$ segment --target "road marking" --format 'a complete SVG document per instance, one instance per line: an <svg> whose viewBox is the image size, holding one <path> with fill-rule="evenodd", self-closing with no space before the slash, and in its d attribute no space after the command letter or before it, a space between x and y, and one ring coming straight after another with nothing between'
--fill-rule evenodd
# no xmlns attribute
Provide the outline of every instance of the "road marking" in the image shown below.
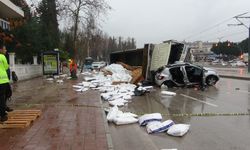
<svg viewBox="0 0 250 150"><path fill-rule="evenodd" d="M198 99L184 94L179 94L182 96L193 100L196 101L209 105L215 107L219 107L216 105L208 102L202 101Z"/></svg>
<svg viewBox="0 0 250 150"><path fill-rule="evenodd" d="M204 95L200 93L196 93L201 96L206 97L206 99L209 99L214 101L216 99L214 98L209 96L204 94Z"/></svg>

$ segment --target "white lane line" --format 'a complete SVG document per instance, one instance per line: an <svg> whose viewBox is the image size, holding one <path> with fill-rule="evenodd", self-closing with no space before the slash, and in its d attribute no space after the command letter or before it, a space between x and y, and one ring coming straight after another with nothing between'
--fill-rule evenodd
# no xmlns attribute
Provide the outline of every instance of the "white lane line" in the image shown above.
<svg viewBox="0 0 250 150"><path fill-rule="evenodd" d="M219 107L216 105L208 102L202 101L198 99L184 94L179 94L182 96L193 100L196 101L209 105L215 107Z"/></svg>

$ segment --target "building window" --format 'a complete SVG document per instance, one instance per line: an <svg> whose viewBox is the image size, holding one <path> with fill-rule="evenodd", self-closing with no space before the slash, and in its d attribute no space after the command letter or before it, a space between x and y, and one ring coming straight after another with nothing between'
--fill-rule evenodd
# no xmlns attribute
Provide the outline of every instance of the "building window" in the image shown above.
<svg viewBox="0 0 250 150"><path fill-rule="evenodd" d="M6 21L2 19L0 19L0 25L3 30L9 30L10 29L10 25L9 22Z"/></svg>

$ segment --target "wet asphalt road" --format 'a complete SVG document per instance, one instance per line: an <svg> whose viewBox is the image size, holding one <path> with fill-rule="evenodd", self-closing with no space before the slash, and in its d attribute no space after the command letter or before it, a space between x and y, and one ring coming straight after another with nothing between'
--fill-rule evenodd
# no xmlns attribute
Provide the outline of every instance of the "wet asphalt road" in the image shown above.
<svg viewBox="0 0 250 150"><path fill-rule="evenodd" d="M183 123L191 125L189 132L183 137L174 137L170 136L165 133L155 134L147 134L145 127L141 127L137 124L120 126L116 126L112 124L109 125L114 147L115 150L125 150L129 149L144 150L154 150L175 148L179 150L250 150L250 115L237 115L237 113L250 113L250 81L228 79L222 78L215 87L211 87L204 91L195 90L194 88L184 89L180 88L168 89L177 93L175 97L167 96L163 97L160 93L161 89L158 88L150 93L143 97L136 97L122 110L130 111L139 114L159 112L165 116L163 116L164 120L171 119L176 123ZM198 113L211 113L216 115L216 116L200 116L178 117L174 117L165 115L164 114L196 114ZM225 116L221 115L217 115L217 113L229 114L233 113L233 115Z"/></svg>
<svg viewBox="0 0 250 150"><path fill-rule="evenodd" d="M164 120L171 119L176 123L185 123L191 125L190 131L183 137L174 137L170 136L165 133L155 134L147 134L145 127L141 127L137 124L118 126L109 123L109 128L112 139L113 146L115 150L126 150L130 149L137 150L155 150L175 148L179 150L250 150L250 115L220 116L209 116L175 117L168 116L163 114L179 114L215 113L223 113L227 114L234 113L243 113L250 112L250 81L227 79L222 78L215 87L210 87L205 91L201 91L190 88L189 89L175 88L169 90L176 92L177 96L163 96L160 94L161 88L155 88L152 92L140 97L134 97L132 101L121 110L131 111L139 115L158 112L164 115ZM57 84L47 82L40 78L13 84L14 92L13 99L15 102L14 108L22 108L37 107L46 110L46 106L40 104L60 105L61 104L88 104L84 101L81 101L71 89L73 84L80 82L78 81L67 81L61 86ZM24 134L28 129L23 130L8 130L8 139L7 132L0 130L0 135L6 135L1 137L0 143L8 141L9 144L14 143L18 137ZM87 91L81 95L90 99L96 92ZM6 136L6 140L2 139Z"/></svg>

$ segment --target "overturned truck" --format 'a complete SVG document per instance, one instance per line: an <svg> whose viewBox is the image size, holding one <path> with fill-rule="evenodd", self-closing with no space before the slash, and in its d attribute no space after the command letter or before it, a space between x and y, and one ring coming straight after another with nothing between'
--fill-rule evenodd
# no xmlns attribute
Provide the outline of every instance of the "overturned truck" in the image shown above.
<svg viewBox="0 0 250 150"><path fill-rule="evenodd" d="M113 63L122 62L129 65L134 66L141 66L142 68L142 73L141 75L145 80L152 81L154 80L154 74L156 70L160 67L168 64L172 64L176 62L187 62L189 61L191 57L190 53L190 49L187 47L182 43L176 41L170 40L168 41L164 41L163 43L159 44L145 44L144 47L145 48L137 49L120 51L111 53L110 56L110 64Z"/></svg>

